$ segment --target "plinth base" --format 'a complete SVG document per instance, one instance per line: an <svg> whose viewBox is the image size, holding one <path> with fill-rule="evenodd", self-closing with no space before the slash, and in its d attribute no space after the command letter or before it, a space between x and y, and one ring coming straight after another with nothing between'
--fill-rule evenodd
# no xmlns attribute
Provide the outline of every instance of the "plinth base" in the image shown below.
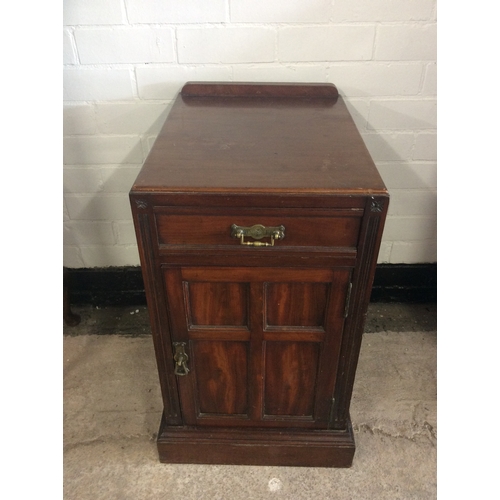
<svg viewBox="0 0 500 500"><path fill-rule="evenodd" d="M175 463L286 466L333 467L350 467L356 449L350 420L346 431L327 430L263 429L241 429L206 427L168 427L162 417L157 442L160 461L164 463Z"/></svg>

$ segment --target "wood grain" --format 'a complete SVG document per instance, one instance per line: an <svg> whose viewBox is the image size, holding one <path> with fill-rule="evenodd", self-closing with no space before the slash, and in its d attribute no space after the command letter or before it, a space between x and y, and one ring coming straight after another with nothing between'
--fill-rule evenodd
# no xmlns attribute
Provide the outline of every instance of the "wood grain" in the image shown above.
<svg viewBox="0 0 500 500"><path fill-rule="evenodd" d="M238 238L231 237L231 225L236 224L240 226L248 227L258 224L274 227L285 225L285 239L274 242L276 247L304 246L341 247L355 247L357 243L361 221L361 217L320 217L288 216L270 217L269 215L251 216L237 214L232 215L209 216L205 215L172 215L160 214L156 216L159 245L222 245L241 246ZM270 242L269 237L260 241ZM247 241L255 241L248 237Z"/></svg>
<svg viewBox="0 0 500 500"><path fill-rule="evenodd" d="M146 160L145 164L132 188L133 192L153 192L174 193L179 192L230 193L327 193L358 194L362 192L385 193L385 186L341 97L333 107L331 99L300 99L241 97L179 97L176 101ZM214 94L221 88L220 84L212 88Z"/></svg>
<svg viewBox="0 0 500 500"><path fill-rule="evenodd" d="M330 99L334 105L338 97L338 91L334 84L303 84L259 83L253 82L249 83L241 82L236 83L220 82L188 82L182 87L181 94L184 97L256 97L289 98L313 98Z"/></svg>
<svg viewBox="0 0 500 500"><path fill-rule="evenodd" d="M191 282L186 284L185 288L187 296L186 299L189 313L189 321L191 325L240 326L247 324L248 287L242 283L221 283Z"/></svg>
<svg viewBox="0 0 500 500"><path fill-rule="evenodd" d="M304 327L311 326L323 326L326 309L328 288L328 283L268 283L266 286L266 324L270 326L300 326Z"/></svg>
<svg viewBox="0 0 500 500"><path fill-rule="evenodd" d="M192 343L193 360L195 367L199 413L228 415L239 414L246 414L248 410L247 396L248 392L247 362L248 356L248 344L240 342L198 341Z"/></svg>
<svg viewBox="0 0 500 500"><path fill-rule="evenodd" d="M318 344L303 342L266 342L265 367L265 415L308 416L312 417L316 392L316 378L319 354L319 348Z"/></svg>

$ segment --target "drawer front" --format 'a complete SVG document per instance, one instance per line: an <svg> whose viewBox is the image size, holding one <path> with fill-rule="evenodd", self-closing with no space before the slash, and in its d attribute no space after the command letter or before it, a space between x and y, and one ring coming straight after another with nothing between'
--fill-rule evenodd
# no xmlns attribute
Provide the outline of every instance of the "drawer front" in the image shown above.
<svg viewBox="0 0 500 500"><path fill-rule="evenodd" d="M235 223L239 227L249 228L255 225L261 225L267 228L284 226L284 238L275 240L274 246L279 248L304 247L356 247L361 224L362 211L351 213L346 211L345 214L332 216L276 215L222 215L178 214L156 213L156 223L159 246L214 246L218 245L231 246L242 245L241 238L232 235L232 227ZM245 236L244 241L270 243L272 238L267 237L257 240L249 236Z"/></svg>

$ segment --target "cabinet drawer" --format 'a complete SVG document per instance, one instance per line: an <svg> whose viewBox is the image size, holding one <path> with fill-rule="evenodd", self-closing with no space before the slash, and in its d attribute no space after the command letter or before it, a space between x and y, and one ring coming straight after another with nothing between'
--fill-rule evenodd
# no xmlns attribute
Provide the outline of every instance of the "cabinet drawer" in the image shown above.
<svg viewBox="0 0 500 500"><path fill-rule="evenodd" d="M250 215L226 215L174 214L156 213L156 220L158 240L160 246L173 246L178 245L193 246L212 246L216 245L233 246L241 245L240 239L232 235L232 226L249 227L260 225L267 227L284 227L284 238L275 240L275 247L283 248L298 247L356 247L360 230L362 211L346 211L346 214L331 216ZM259 241L267 243L271 241L270 237L264 237ZM245 240L251 242L258 240L248 236Z"/></svg>

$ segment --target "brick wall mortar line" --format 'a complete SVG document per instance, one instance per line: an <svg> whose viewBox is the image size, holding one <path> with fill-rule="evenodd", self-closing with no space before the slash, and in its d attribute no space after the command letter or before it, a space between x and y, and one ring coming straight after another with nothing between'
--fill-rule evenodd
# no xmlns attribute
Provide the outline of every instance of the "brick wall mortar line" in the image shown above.
<svg viewBox="0 0 500 500"><path fill-rule="evenodd" d="M111 225L113 234L114 244L115 245L119 245L120 236L119 233L118 225L116 220L113 220Z"/></svg>
<svg viewBox="0 0 500 500"><path fill-rule="evenodd" d="M239 22L227 21L194 23L196 22L162 23L139 23L117 24L108 24L104 25L96 24L79 24L63 25L63 28L109 30L122 28L132 29L136 27L141 27L166 28L164 27L194 28L205 29L209 27L218 28L223 28L232 27L236 28L251 27L281 27L285 28L292 27L320 27L363 26L430 26L437 25L437 21L433 20L419 20L413 21L410 20L406 21L359 21L337 22L328 21L322 22Z"/></svg>
<svg viewBox="0 0 500 500"><path fill-rule="evenodd" d="M179 54L178 49L179 45L178 38L178 31L177 26L174 30L173 37L173 47L175 62L178 66L179 64Z"/></svg>
<svg viewBox="0 0 500 500"><path fill-rule="evenodd" d="M131 24L128 13L126 2L125 0L121 0L120 4L121 6L122 12L124 15L124 19L125 19L127 24L124 25L126 26L130 26Z"/></svg>
<svg viewBox="0 0 500 500"><path fill-rule="evenodd" d="M433 61L417 59L404 61L396 60L374 60L370 59L364 60L325 60L319 61L284 61L278 60L266 62L249 62L245 61L234 63L228 63L208 62L198 63L188 62L184 63L180 62L150 63L119 63L83 64L73 65L67 64L63 65L63 69L75 69L90 70L94 69L99 70L106 69L110 70L117 69L137 69L146 68L157 69L177 67L187 68L214 67L227 67L234 64L243 65L247 65L254 67L266 68L276 64L290 66L302 66L304 67L317 66L321 64L328 64L330 69L335 65L350 65L357 68L361 63L364 65L371 65L388 66L396 64L403 66L407 65L428 64L434 64Z"/></svg>

